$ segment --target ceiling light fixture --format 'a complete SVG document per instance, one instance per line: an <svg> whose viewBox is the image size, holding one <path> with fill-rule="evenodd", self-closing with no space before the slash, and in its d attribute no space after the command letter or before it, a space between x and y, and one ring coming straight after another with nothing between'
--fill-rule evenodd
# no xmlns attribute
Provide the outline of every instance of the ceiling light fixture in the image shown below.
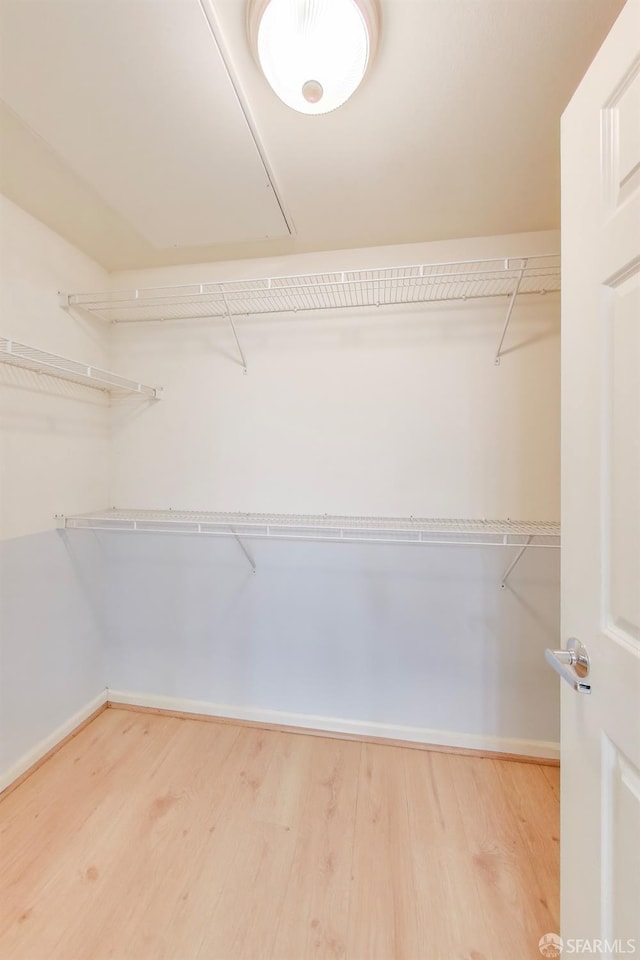
<svg viewBox="0 0 640 960"><path fill-rule="evenodd" d="M373 58L377 41L379 22L376 0L250 0L248 11L248 30L254 54L269 84L280 99L294 110L308 114L321 114L329 112L344 104L359 86Z"/></svg>

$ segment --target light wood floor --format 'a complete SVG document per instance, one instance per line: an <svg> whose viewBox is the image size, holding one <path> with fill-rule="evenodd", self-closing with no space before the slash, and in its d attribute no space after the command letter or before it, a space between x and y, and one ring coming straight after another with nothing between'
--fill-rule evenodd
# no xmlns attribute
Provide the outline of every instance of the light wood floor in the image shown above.
<svg viewBox="0 0 640 960"><path fill-rule="evenodd" d="M537 960L540 935L558 930L558 768L363 743L109 709L103 713L0 803L0 957L4 960L299 960L314 958L364 960Z"/></svg>

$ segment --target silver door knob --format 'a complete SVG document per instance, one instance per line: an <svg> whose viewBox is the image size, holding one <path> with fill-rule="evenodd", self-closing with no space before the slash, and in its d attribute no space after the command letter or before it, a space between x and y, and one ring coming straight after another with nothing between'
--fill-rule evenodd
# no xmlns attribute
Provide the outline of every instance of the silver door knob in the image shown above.
<svg viewBox="0 0 640 960"><path fill-rule="evenodd" d="M579 693L591 694L591 684L585 681L590 672L590 661L585 647L577 638L569 638L566 650L556 650L546 649L545 658L555 671Z"/></svg>

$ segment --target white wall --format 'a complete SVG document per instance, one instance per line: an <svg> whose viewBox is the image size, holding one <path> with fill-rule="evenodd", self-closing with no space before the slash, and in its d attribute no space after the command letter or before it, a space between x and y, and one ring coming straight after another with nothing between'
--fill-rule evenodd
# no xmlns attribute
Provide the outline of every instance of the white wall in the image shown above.
<svg viewBox="0 0 640 960"><path fill-rule="evenodd" d="M557 294L517 304L499 368L493 364L507 302L423 306L243 319L237 324L250 369L246 377L238 364L231 332L222 320L128 325L115 329L114 361L123 372L165 386L164 400L140 413L133 404L119 404L114 413L111 503L122 507L531 519L559 518L559 307ZM122 602L109 613L108 684L115 690L226 705L247 715L283 711L299 718L319 715L371 723L443 730L503 739L557 740L558 682L544 667L543 648L558 641L558 555L530 551L514 573L513 590L499 591L500 574L514 554L511 550L251 544L259 561L252 577L236 544L134 537L105 537L111 557L110 589ZM307 255L280 260L206 265L113 275L115 288L456 259L558 252L556 233Z"/></svg>
<svg viewBox="0 0 640 960"><path fill-rule="evenodd" d="M87 586L101 581L100 556L87 540L71 556L63 538L55 529L55 513L81 511L103 506L108 496L109 404L103 393L0 363L0 776L18 773L35 750L104 690L101 625ZM108 282L106 272L47 228L0 195L0 300L2 307L0 334L41 349L103 366L108 365L107 331L94 321L71 317L58 307L57 290L103 288Z"/></svg>
<svg viewBox="0 0 640 960"><path fill-rule="evenodd" d="M104 633L102 592L103 568L95 539L88 537L71 545L57 530L0 541L0 790L16 778L59 740L70 732L105 699Z"/></svg>
<svg viewBox="0 0 640 960"><path fill-rule="evenodd" d="M112 502L118 505L230 510L543 519L559 518L559 303L557 294L518 303L504 347L509 351L498 368L493 364L507 303L418 306L242 319L237 323L250 370L245 377L237 361L231 331L223 320L122 325L116 329L115 356L119 369L165 387L165 399L140 417L124 405L114 431ZM114 286L123 288L199 280L465 258L558 252L558 234L546 233L293 257L281 260L168 269L113 275Z"/></svg>
<svg viewBox="0 0 640 960"><path fill-rule="evenodd" d="M3 364L0 369L0 537L5 539L54 528L54 514L96 509L108 498L109 402L103 392ZM69 314L58 306L58 291L104 289L109 281L106 271L0 194L0 334L43 350L109 368L108 329L96 321Z"/></svg>

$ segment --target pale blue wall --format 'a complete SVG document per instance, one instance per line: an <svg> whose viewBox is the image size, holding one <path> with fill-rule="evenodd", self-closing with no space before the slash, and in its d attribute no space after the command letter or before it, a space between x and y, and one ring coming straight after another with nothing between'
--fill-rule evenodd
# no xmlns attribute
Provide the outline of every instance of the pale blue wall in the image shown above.
<svg viewBox="0 0 640 960"><path fill-rule="evenodd" d="M66 539L56 530L0 542L0 775L4 773L101 692L105 686L102 626L102 576L101 553L92 533L78 538L70 551Z"/></svg>
<svg viewBox="0 0 640 960"><path fill-rule="evenodd" d="M501 591L500 580L516 549L430 546L403 546L247 541L258 567L255 576L234 540L145 534L99 534L108 569L106 676L111 689L207 701L220 704L503 737L553 741L559 740L559 702L557 678L544 662L544 647L559 644L559 551L530 549ZM68 536L79 543L85 534L79 531Z"/></svg>

